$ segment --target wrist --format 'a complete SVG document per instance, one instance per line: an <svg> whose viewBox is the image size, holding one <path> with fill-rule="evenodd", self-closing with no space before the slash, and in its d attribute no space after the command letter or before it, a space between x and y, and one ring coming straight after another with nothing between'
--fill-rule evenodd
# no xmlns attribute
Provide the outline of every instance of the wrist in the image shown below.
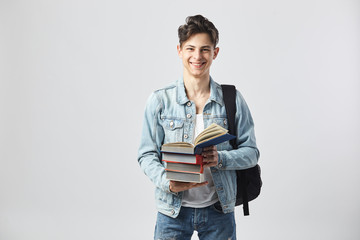
<svg viewBox="0 0 360 240"><path fill-rule="evenodd" d="M179 193L174 191L173 190L172 185L170 180L169 182L169 186L168 189L169 193L176 195Z"/></svg>
<svg viewBox="0 0 360 240"><path fill-rule="evenodd" d="M169 192L174 193L172 190L171 184L169 184Z"/></svg>

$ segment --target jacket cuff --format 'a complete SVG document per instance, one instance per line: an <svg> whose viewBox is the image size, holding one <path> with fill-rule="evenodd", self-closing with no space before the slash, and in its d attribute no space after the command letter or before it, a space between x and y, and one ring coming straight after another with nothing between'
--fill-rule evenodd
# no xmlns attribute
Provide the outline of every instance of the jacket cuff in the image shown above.
<svg viewBox="0 0 360 240"><path fill-rule="evenodd" d="M225 154L224 156L223 152L218 152L218 163L216 167L217 168L221 170L221 169L225 169L225 164L226 160L225 159Z"/></svg>

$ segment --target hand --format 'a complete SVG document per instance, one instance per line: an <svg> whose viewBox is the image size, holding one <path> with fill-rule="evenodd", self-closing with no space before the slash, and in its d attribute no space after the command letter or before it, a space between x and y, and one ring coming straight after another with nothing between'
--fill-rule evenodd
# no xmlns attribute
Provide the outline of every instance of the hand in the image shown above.
<svg viewBox="0 0 360 240"><path fill-rule="evenodd" d="M203 149L202 155L203 157L204 167L213 167L217 165L218 163L218 154L216 146L211 146Z"/></svg>
<svg viewBox="0 0 360 240"><path fill-rule="evenodd" d="M202 183L183 182L182 182L170 180L170 187L169 185L170 191L175 193L187 190L193 188L203 186L209 183L206 181Z"/></svg>

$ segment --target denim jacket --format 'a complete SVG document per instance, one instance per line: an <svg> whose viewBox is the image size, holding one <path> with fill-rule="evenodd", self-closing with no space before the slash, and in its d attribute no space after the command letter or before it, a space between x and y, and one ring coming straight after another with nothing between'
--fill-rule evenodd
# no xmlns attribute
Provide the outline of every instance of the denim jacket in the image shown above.
<svg viewBox="0 0 360 240"><path fill-rule="evenodd" d="M168 216L175 218L179 213L181 206L183 192L174 193L169 190L169 182L166 178L165 170L161 158L160 147L165 143L182 141L192 143L195 124L196 111L195 104L187 98L182 78L169 86L156 91L151 94L146 104L141 141L138 153L138 161L142 170L151 180L155 185L155 198L158 211ZM239 91L237 91L236 100L237 109L235 123L237 127L237 139L238 149L234 150L228 141L217 145L219 164L215 167L211 167L211 172L218 197L224 213L228 213L234 211L236 196L236 169L246 169L256 165L259 157L259 152L256 145L253 120L247 105ZM224 104L221 86L210 77L210 97L205 105L203 112L204 126L205 128L214 122L227 129L228 129L226 112Z"/></svg>

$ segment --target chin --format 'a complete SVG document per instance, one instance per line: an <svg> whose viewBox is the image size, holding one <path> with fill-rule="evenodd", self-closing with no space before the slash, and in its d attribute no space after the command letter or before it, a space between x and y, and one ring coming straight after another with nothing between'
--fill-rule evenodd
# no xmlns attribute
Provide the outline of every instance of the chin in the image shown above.
<svg viewBox="0 0 360 240"><path fill-rule="evenodd" d="M205 72L197 73L192 72L191 75L197 78L200 78L207 75L206 74Z"/></svg>

